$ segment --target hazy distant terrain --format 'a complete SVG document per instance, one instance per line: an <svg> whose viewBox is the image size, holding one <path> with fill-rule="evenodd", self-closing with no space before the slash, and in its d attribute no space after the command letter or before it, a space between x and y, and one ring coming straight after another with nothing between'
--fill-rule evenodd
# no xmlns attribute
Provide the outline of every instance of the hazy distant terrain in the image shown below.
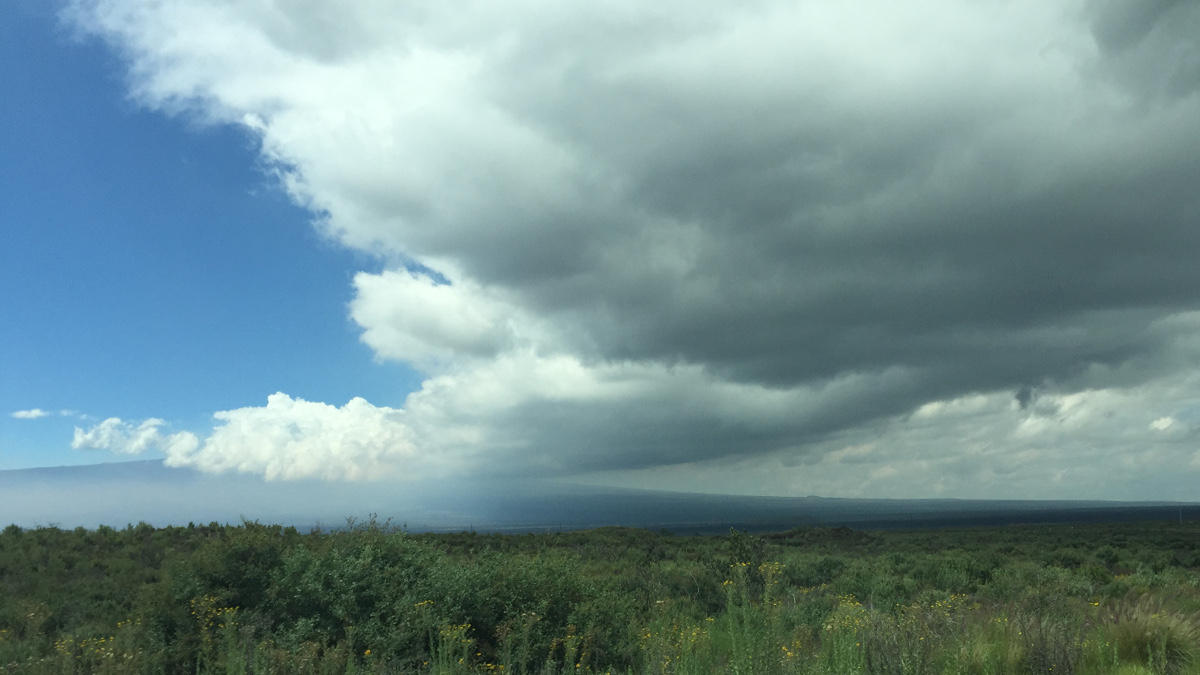
<svg viewBox="0 0 1200 675"><path fill-rule="evenodd" d="M886 529L1049 522L1093 522L1200 518L1200 505L1156 502L952 500L882 500L724 496L586 486L547 482L524 482L500 487L480 482L388 482L347 484L312 481L265 482L258 476L209 474L163 466L160 460L82 466L0 471L0 524L14 523L26 527L52 524L66 528L146 522L158 526L249 520L287 525L337 527L348 517L363 517L371 513L407 525L411 531L531 531L586 528L611 525L669 529L678 532L721 532L733 527L759 531L780 530L801 525L844 525L872 529Z"/></svg>

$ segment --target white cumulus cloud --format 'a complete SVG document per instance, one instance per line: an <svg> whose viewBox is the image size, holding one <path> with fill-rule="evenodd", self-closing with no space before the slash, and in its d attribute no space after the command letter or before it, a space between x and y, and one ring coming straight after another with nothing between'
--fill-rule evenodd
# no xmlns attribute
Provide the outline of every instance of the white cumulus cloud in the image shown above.
<svg viewBox="0 0 1200 675"><path fill-rule="evenodd" d="M215 413L214 417L221 423L202 444L179 444L165 448L167 466L190 467L209 472L234 471L262 474L269 480L312 478L331 480L363 480L395 476L405 477L405 471L425 471L429 463L415 451L402 411L376 406L356 397L340 408L323 403L311 402L277 393L270 396L265 407L249 407Z"/></svg>
<svg viewBox="0 0 1200 675"><path fill-rule="evenodd" d="M171 453L187 452L196 447L198 443L197 437L188 431L165 435L159 429L165 424L162 419L151 418L135 425L115 417L106 419L87 430L75 427L72 449L82 450L89 449L107 450L114 453L137 455L153 449Z"/></svg>
<svg viewBox="0 0 1200 675"><path fill-rule="evenodd" d="M426 275L399 270L376 274L358 273L353 280L357 295L351 306L351 317L365 329L362 338L380 357L409 362L430 371L464 359L492 357L512 344L513 336L509 321L515 319L512 308L493 298L471 283L439 284Z"/></svg>

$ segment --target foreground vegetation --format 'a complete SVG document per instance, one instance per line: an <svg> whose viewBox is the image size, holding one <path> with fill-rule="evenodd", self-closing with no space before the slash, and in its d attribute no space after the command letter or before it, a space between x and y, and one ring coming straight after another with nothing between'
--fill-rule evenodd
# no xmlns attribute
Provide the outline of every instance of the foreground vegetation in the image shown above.
<svg viewBox="0 0 1200 675"><path fill-rule="evenodd" d="M7 528L0 535L0 672L57 673L867 673L873 674L990 673L1200 673L1200 527L1193 523L1034 526L917 532L864 533L843 529L806 528L760 537L734 532L724 537L681 537L623 528L536 535L410 535L372 519L335 532L302 534L293 529L255 524L85 530Z"/></svg>

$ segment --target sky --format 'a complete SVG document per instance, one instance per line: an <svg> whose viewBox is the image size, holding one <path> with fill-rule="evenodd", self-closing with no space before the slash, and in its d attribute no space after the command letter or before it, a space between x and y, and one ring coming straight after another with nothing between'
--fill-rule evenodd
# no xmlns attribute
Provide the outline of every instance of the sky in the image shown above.
<svg viewBox="0 0 1200 675"><path fill-rule="evenodd" d="M0 404L0 469L164 457L167 467L286 480L397 482L540 477L606 484L726 493L833 496L1200 500L1200 7L1184 0L995 0L674 2L333 2L76 0L62 4L11 2L0 8L0 238Z"/></svg>

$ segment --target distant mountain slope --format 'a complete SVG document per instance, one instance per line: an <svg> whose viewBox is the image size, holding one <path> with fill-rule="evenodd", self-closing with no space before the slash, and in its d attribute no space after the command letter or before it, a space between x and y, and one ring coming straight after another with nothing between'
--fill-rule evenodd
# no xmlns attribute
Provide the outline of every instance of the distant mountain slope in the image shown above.
<svg viewBox="0 0 1200 675"><path fill-rule="evenodd" d="M238 522L241 518L308 527L317 524L337 528L348 516L363 517L371 513L406 524L412 531L441 530L518 531L583 528L614 525L669 529L678 532L720 532L732 527L760 531L783 530L802 525L845 525L867 529L916 528L1046 522L1085 522L1166 519L1200 519L1200 505L1153 502L958 500L949 499L891 500L726 496L532 482L502 486L481 482L419 482L327 483L316 481L270 482L249 475L214 475L166 467L158 460L0 471L0 524L76 526L123 525L144 521L158 526L191 522Z"/></svg>

